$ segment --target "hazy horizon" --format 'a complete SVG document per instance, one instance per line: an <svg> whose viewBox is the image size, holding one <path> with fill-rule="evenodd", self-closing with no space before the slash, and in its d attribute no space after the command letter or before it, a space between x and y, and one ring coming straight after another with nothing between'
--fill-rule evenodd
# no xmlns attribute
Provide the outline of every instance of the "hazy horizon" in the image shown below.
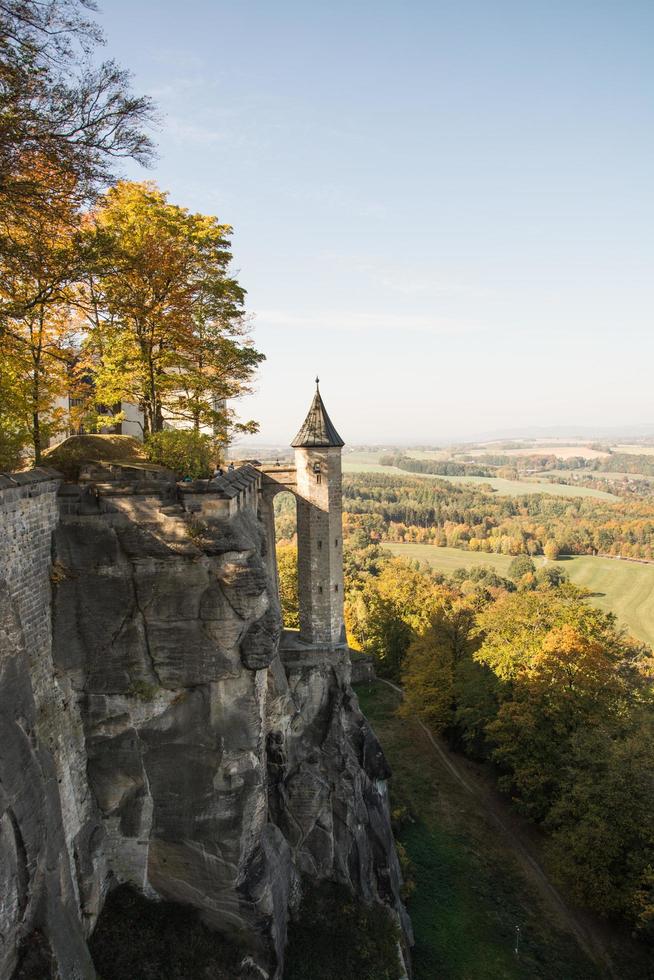
<svg viewBox="0 0 654 980"><path fill-rule="evenodd" d="M638 424L628 428L616 428L606 427L597 429L571 426L562 426L557 428L537 427L491 432L478 432L460 436L444 435L441 439L421 440L408 439L351 441L345 444L344 451L365 449L380 450L392 448L409 449L432 448L461 445L489 444L506 441L548 443L554 447L564 445L567 439L573 445L590 443L596 440L612 445L620 444L625 445L632 439L637 446L642 441L644 455L650 447L650 442L654 442L654 424L647 426ZM292 451L290 444L294 434L276 439L263 439L260 434L233 439L231 456L237 457L240 450L252 454L258 449L275 449Z"/></svg>
<svg viewBox="0 0 654 980"><path fill-rule="evenodd" d="M233 3L193 0L189 3L113 0L101 12L111 54L134 71L136 88L154 96L162 111L158 164L148 173L129 165L128 177L156 179L175 201L233 224L235 267L247 291L255 344L266 354L253 395L241 401L240 412L261 422L259 441L278 442L292 438L310 403L315 373L320 373L327 408L347 443L433 442L533 426L631 429L654 417L651 389L654 234L652 4L593 2L526 4L513 0L391 3Z"/></svg>

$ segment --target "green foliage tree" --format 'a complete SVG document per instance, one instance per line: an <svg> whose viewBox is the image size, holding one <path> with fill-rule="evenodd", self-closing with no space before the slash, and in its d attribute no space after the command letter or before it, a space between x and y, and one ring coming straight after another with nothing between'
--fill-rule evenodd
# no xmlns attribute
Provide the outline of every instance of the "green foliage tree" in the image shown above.
<svg viewBox="0 0 654 980"><path fill-rule="evenodd" d="M652 806L652 787L654 783L654 762L651 751L654 728L650 712L633 715L628 719L625 734L617 736L613 725L580 730L573 741L566 768L575 778L568 778L548 812L546 825L550 833L549 849L554 866L560 878L565 881L578 902L603 914L629 915L642 937L654 938L654 894L652 874L654 867L654 810Z"/></svg>
<svg viewBox="0 0 654 980"><path fill-rule="evenodd" d="M432 615L437 609L440 597L438 587L433 578L398 559L393 559L384 565L378 575L367 579L360 592L361 615L351 625L359 647L374 655L380 675L398 681L405 654L413 638L428 626Z"/></svg>
<svg viewBox="0 0 654 980"><path fill-rule="evenodd" d="M207 435L191 430L181 430L167 429L149 435L145 444L145 452L149 460L174 471L180 477L205 478L211 475L216 455L215 441Z"/></svg>
<svg viewBox="0 0 654 980"><path fill-rule="evenodd" d="M414 637L409 646L401 671L402 684L405 695L399 712L406 717L419 717L435 731L441 732L452 725L457 705L456 694L459 670L462 663L469 660L476 644L475 604L468 598L462 598L441 588L440 600L426 629Z"/></svg>
<svg viewBox="0 0 654 980"><path fill-rule="evenodd" d="M509 565L508 572L509 577L515 581L518 581L526 575L534 574L536 570L536 566L530 557L526 555L519 555L512 559Z"/></svg>

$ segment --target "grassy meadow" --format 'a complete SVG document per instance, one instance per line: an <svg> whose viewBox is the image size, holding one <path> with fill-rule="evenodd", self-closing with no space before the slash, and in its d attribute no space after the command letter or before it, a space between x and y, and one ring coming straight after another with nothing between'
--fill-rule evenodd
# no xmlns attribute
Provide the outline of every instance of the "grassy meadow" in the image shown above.
<svg viewBox="0 0 654 980"><path fill-rule="evenodd" d="M397 718L398 695L380 682L356 687L361 706L380 740L392 769L391 804L393 810L403 808L408 817L397 832L410 860L416 888L408 903L416 940L413 952L414 980L498 980L563 977L567 980L590 980L602 975L547 905L539 891L519 863L510 840L504 838L478 798L471 795L449 771L415 720ZM520 929L519 955L515 954L516 926Z"/></svg>
<svg viewBox="0 0 654 980"><path fill-rule="evenodd" d="M572 582L589 590L592 594L591 601L604 610L613 612L621 623L636 637L654 647L654 563L646 564L630 561L588 556L574 556L560 560L555 563L567 573ZM448 573L457 568L478 565L492 566L500 575L506 575L511 560L509 556L469 552L451 548L441 548L425 544L400 544L388 543L384 545L395 554L407 558L427 562L441 572ZM543 562L544 558L535 558L536 563Z"/></svg>
<svg viewBox="0 0 654 980"><path fill-rule="evenodd" d="M432 474L411 473L392 466L382 466L378 461L380 453L351 453L343 456L343 473L380 473L405 477L415 477L427 479L438 479L460 484L465 483L479 486L488 485L501 496L514 496L532 493L542 493L554 496L573 497L590 497L598 499L615 500L615 496L607 492L579 486L567 486L534 480L512 480L500 478L472 476L436 476Z"/></svg>

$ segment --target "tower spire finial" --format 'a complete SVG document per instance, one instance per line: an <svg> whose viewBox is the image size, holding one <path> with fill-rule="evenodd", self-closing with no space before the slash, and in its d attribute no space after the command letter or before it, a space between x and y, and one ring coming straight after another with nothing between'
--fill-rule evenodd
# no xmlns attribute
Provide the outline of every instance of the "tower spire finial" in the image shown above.
<svg viewBox="0 0 654 980"><path fill-rule="evenodd" d="M315 380L316 385L317 389L319 386L319 377L317 374Z"/></svg>

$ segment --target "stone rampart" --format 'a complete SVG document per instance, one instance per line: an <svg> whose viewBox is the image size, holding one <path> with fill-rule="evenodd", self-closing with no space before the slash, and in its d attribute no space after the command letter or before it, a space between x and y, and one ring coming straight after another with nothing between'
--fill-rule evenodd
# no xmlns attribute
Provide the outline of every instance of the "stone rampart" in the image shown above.
<svg viewBox="0 0 654 980"><path fill-rule="evenodd" d="M0 733L0 977L10 977L16 968L21 976L49 975L49 965L55 962L65 977L83 978L95 976L84 938L94 918L83 919L88 897L83 880L90 869L88 860L82 860L82 839L94 833L86 775L86 756L78 704L67 679L59 677L53 663L51 610L52 536L58 520L57 493L61 481L58 472L43 468L24 473L0 475Z"/></svg>
<svg viewBox="0 0 654 980"><path fill-rule="evenodd" d="M6 584L17 611L24 635L28 641L33 668L40 673L50 648L50 568L51 536L58 520L57 493L62 478L55 470L40 468L24 473L0 474L0 577Z"/></svg>
<svg viewBox="0 0 654 980"><path fill-rule="evenodd" d="M208 481L202 480L177 484L184 509L198 517L229 518L245 510L257 515L259 507L259 494L262 484L262 473L249 463L227 471L221 476Z"/></svg>

